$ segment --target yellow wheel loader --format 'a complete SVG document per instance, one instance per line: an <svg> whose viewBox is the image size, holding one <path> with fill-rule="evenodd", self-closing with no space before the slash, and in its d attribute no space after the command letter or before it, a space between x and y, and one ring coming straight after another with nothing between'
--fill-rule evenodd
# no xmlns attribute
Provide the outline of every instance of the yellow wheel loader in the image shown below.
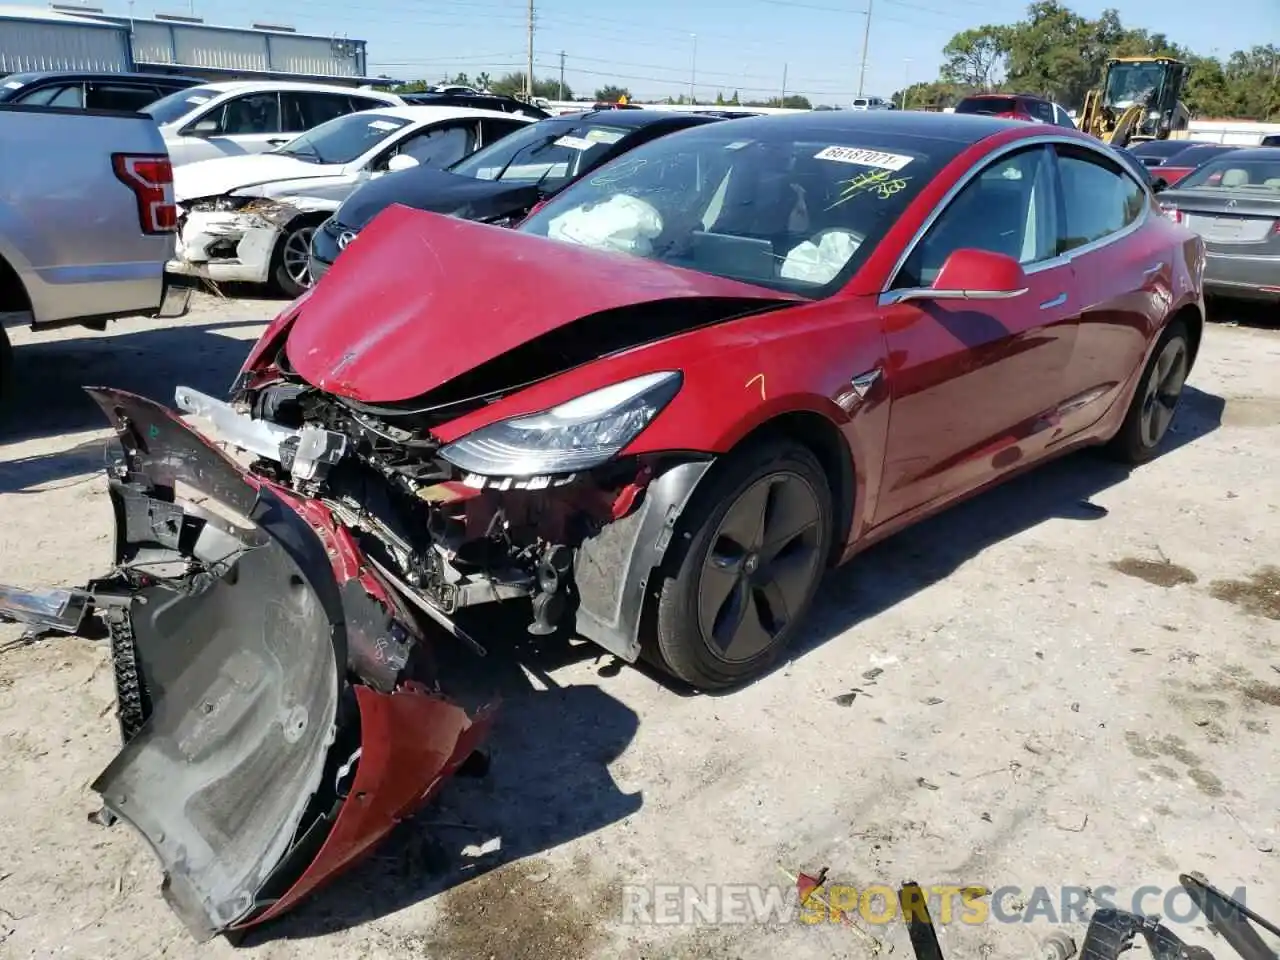
<svg viewBox="0 0 1280 960"><path fill-rule="evenodd" d="M1181 97L1190 68L1185 62L1165 57L1110 58L1106 63L1101 85L1087 93L1078 124L1080 129L1105 142L1121 147L1131 143L1156 139L1168 139L1172 133L1188 129L1190 114Z"/></svg>

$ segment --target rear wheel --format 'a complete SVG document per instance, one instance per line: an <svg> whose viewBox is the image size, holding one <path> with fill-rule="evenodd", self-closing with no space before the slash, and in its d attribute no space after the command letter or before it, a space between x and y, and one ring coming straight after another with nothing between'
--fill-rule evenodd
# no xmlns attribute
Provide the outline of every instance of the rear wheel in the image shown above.
<svg viewBox="0 0 1280 960"><path fill-rule="evenodd" d="M1186 324L1181 320L1174 320L1166 328L1148 362L1120 430L1108 445L1107 452L1120 461L1132 464L1146 463L1155 456L1176 412L1190 366L1190 346Z"/></svg>
<svg viewBox="0 0 1280 960"><path fill-rule="evenodd" d="M777 440L754 445L726 458L681 517L680 536L658 595L655 658L668 672L700 689L718 689L733 686L761 675L789 645L812 603L830 552L833 513L830 487L818 461L806 447L789 441Z"/></svg>
<svg viewBox="0 0 1280 960"><path fill-rule="evenodd" d="M313 285L310 267L311 241L316 229L316 223L303 221L291 224L277 243L273 256L271 275L273 285L282 293L291 298L298 297Z"/></svg>
<svg viewBox="0 0 1280 960"><path fill-rule="evenodd" d="M4 328L0 326L0 409L4 408L10 398L12 391L13 350Z"/></svg>

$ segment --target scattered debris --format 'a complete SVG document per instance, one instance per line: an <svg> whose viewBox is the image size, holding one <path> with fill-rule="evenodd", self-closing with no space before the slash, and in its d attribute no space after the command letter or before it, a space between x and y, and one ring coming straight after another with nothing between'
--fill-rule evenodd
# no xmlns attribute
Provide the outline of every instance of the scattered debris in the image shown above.
<svg viewBox="0 0 1280 960"><path fill-rule="evenodd" d="M883 669L878 667L874 667L863 672L862 678L868 681L873 681L883 674Z"/></svg>
<svg viewBox="0 0 1280 960"><path fill-rule="evenodd" d="M852 705L859 694L864 692L856 688L849 692L837 696L833 698L833 702L839 706L844 707L848 707Z"/></svg>
<svg viewBox="0 0 1280 960"><path fill-rule="evenodd" d="M1080 706L1079 702L1073 702L1070 706L1070 711L1077 714L1080 710Z"/></svg>
<svg viewBox="0 0 1280 960"><path fill-rule="evenodd" d="M1089 821L1089 817L1086 812L1078 826L1067 826L1053 819L1054 826L1061 830L1074 833L1080 833L1084 831Z"/></svg>
<svg viewBox="0 0 1280 960"><path fill-rule="evenodd" d="M929 697L922 701L925 705L932 706L941 704L945 701L941 698L935 697Z"/></svg>
<svg viewBox="0 0 1280 960"><path fill-rule="evenodd" d="M936 791L940 789L938 786L928 781L923 777L918 777L916 782L918 786L931 791Z"/></svg>
<svg viewBox="0 0 1280 960"><path fill-rule="evenodd" d="M1146 648L1140 647L1133 647L1129 649L1131 653L1142 655L1146 655L1150 652Z"/></svg>
<svg viewBox="0 0 1280 960"><path fill-rule="evenodd" d="M991 816L989 812L984 812L980 815L980 819L988 823L992 823L993 821Z"/></svg>

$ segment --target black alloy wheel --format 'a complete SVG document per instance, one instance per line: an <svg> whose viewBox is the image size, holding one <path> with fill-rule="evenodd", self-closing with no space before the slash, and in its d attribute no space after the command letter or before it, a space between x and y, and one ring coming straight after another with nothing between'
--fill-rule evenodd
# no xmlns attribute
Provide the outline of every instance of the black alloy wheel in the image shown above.
<svg viewBox="0 0 1280 960"><path fill-rule="evenodd" d="M1190 344L1186 325L1181 319L1171 321L1158 342L1145 369L1120 429L1108 446L1108 452L1118 460L1135 465L1147 462L1155 456L1173 421L1191 365Z"/></svg>
<svg viewBox="0 0 1280 960"><path fill-rule="evenodd" d="M661 666L701 690L734 686L762 674L789 644L811 604L824 571L831 546L833 512L828 481L812 453L803 445L775 440L728 457L706 479L680 521L685 535L670 577L664 581L659 597L656 638Z"/></svg>

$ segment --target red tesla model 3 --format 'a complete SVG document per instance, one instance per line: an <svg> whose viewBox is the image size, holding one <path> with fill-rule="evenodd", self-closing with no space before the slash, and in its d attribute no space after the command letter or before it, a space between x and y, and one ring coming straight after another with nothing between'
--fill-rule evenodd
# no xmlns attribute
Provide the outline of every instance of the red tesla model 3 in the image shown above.
<svg viewBox="0 0 1280 960"><path fill-rule="evenodd" d="M246 926L279 914L370 847L463 761L484 729L433 687L424 621L431 619L471 646L490 644L469 622L478 605L513 603L536 635L572 631L633 662L642 656L701 689L731 686L761 674L798 634L825 568L948 504L1068 450L1100 444L1129 464L1151 459L1168 429L1203 334L1203 242L1162 215L1149 189L1109 147L1074 131L983 116L887 112L822 112L732 120L698 127L643 145L562 192L515 231L393 206L375 218L317 285L274 320L249 355L228 402L180 386L176 402L196 426L151 401L117 391L94 391L124 443L110 478L117 519L117 574L83 595L8 594L10 615L67 625L92 603L113 625L127 747L95 785L109 809L146 833L170 877L167 896L197 934ZM247 468L209 441L246 450Z"/></svg>

